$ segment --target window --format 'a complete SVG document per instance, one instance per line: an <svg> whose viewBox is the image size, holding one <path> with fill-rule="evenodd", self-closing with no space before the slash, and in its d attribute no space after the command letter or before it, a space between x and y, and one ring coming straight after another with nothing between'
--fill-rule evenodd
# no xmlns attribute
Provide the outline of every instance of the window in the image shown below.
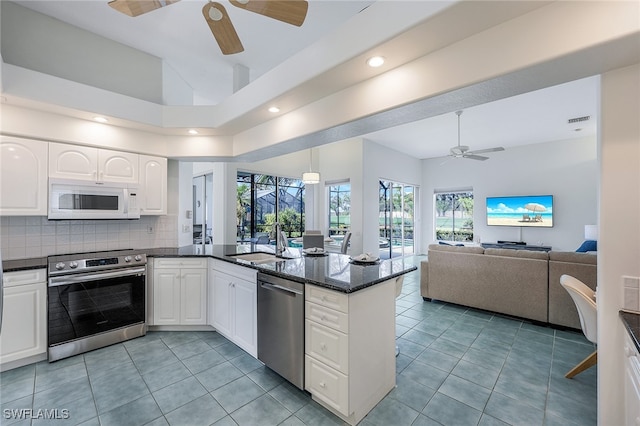
<svg viewBox="0 0 640 426"><path fill-rule="evenodd" d="M351 190L349 182L340 182L328 186L329 225L329 236L342 235L350 229L350 202Z"/></svg>
<svg viewBox="0 0 640 426"><path fill-rule="evenodd" d="M277 177L268 175L237 172L237 240L243 242L254 241L260 237L268 236L271 232L273 225L276 221L280 223L284 232L290 237L296 237L302 235L304 228L304 199L305 187L301 180L297 179Z"/></svg>
<svg viewBox="0 0 640 426"><path fill-rule="evenodd" d="M441 241L457 241L462 242L469 241L473 241L473 191L469 190L467 191L443 192L436 192L434 195L435 200L434 205L435 215L435 232L436 240Z"/></svg>

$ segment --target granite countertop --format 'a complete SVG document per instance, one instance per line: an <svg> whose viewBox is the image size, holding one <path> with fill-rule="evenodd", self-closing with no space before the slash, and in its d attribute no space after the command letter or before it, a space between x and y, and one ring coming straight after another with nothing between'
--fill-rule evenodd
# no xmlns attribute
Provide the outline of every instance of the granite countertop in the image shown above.
<svg viewBox="0 0 640 426"><path fill-rule="evenodd" d="M176 248L159 248L127 250L129 254L146 253L148 258L167 257L211 257L227 262L258 270L260 272L304 283L309 283L345 293L351 293L376 284L402 275L417 269L413 258L395 258L364 265L351 263L349 255L329 253L323 256L305 256L300 249L288 248L278 260L259 263L254 263L233 256L239 254L257 252L274 253L274 245L216 245L208 246L204 254L200 254L201 247L192 245ZM74 255L58 255L48 257L3 261L2 265L5 272L9 272L30 269L47 268L49 260L62 261ZM108 252L97 252L95 257L108 257L117 253L121 254L123 250Z"/></svg>
<svg viewBox="0 0 640 426"><path fill-rule="evenodd" d="M619 312L620 317L636 347L636 348L640 353L640 314L624 311Z"/></svg>

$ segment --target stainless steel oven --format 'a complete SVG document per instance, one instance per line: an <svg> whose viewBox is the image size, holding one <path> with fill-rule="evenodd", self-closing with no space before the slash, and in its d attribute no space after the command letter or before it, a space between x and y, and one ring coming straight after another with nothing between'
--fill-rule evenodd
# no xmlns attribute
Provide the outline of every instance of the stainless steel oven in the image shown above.
<svg viewBox="0 0 640 426"><path fill-rule="evenodd" d="M73 255L53 256L49 258L48 303L48 358L50 362L140 336L146 334L146 254L127 250L126 251L91 253Z"/></svg>

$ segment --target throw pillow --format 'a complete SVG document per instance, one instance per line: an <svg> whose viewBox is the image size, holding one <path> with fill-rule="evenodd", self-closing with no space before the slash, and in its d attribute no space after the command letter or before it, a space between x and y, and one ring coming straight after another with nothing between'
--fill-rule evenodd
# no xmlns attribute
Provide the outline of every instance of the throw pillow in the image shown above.
<svg viewBox="0 0 640 426"><path fill-rule="evenodd" d="M584 252L582 253L593 251L597 251L597 241L593 240L585 240L582 244L576 251L577 252Z"/></svg>

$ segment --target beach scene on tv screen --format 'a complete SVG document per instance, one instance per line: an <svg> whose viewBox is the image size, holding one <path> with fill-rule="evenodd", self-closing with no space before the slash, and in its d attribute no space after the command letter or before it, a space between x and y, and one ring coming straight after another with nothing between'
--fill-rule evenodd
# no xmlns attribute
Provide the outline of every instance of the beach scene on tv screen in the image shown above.
<svg viewBox="0 0 640 426"><path fill-rule="evenodd" d="M487 197L487 225L512 226L529 226L548 227L553 226L553 198L550 194L543 196Z"/></svg>

